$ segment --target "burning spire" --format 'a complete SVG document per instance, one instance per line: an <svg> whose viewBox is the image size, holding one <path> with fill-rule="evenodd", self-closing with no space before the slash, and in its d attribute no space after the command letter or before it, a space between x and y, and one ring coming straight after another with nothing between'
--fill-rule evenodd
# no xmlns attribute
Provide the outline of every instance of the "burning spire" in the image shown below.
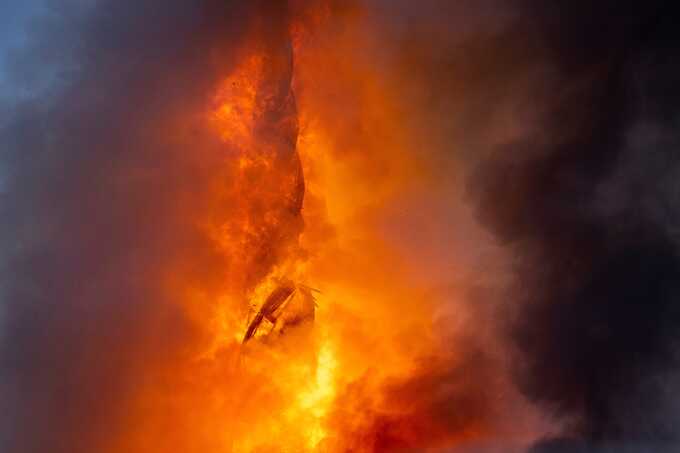
<svg viewBox="0 0 680 453"><path fill-rule="evenodd" d="M55 1L30 32L26 47L9 58L8 80L20 87L11 102L0 97L0 397L6 415L0 419L0 451L15 453L155 453L159 452L262 453L522 452L544 436L558 436L534 447L537 452L604 445L655 438L677 440L675 386L667 383L676 372L680 286L676 218L676 63L663 41L678 29L670 10L616 2L472 1L143 0ZM324 290L318 307L310 285Z"/></svg>

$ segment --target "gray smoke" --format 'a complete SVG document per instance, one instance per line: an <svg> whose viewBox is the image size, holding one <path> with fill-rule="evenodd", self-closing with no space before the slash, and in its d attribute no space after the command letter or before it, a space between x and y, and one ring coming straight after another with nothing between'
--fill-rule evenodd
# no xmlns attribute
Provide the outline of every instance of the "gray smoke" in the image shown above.
<svg viewBox="0 0 680 453"><path fill-rule="evenodd" d="M206 188L215 157L226 151L201 154L196 149L215 150L222 146L184 114L205 105L219 78L229 73L233 53L252 17L267 7L261 2L211 1L51 2L29 23L27 44L11 54L6 63L6 82L21 94L3 101L0 111L2 190L0 194L0 404L6 409L0 417L0 451L23 453L104 451L124 426L126 397L147 378L142 371L178 358L182 344L197 334L159 283L164 280L163 270L180 263L186 266L186 275L223 263L191 224ZM221 283L203 278L208 293Z"/></svg>

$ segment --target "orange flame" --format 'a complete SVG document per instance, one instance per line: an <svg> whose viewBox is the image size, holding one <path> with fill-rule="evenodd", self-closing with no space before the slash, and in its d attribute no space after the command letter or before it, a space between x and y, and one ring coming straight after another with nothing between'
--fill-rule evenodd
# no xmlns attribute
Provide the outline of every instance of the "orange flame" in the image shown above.
<svg viewBox="0 0 680 453"><path fill-rule="evenodd" d="M436 316L440 300L412 271L413 267L384 237L384 220L405 195L422 187L429 176L403 118L408 110L399 97L398 81L379 68L364 49L372 49L374 38L362 28L360 10L344 10L342 28L331 22L330 7L316 5L291 26L294 49L256 37L248 43L238 63L217 86L201 120L219 142L210 161L215 166L198 206L189 208L194 223L213 247L206 252L215 268L195 270L180 266L170 271L168 289L192 321L193 337L156 370L148 370L149 381L141 383L114 451L174 451L227 453L304 452L330 453L395 451L408 448L443 448L486 437L493 429L487 401L479 394L501 385L486 366L468 368L465 347L443 337ZM268 324L252 342L241 345L249 315L261 305L282 277L320 289L315 323L268 335Z"/></svg>

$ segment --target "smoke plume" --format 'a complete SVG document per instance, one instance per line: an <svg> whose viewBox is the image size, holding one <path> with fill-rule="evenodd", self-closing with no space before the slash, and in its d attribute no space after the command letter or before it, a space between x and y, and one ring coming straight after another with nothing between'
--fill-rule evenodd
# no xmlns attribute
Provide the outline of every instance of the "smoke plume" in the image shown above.
<svg viewBox="0 0 680 453"><path fill-rule="evenodd" d="M679 37L673 24L678 12L667 3L605 2L571 2L563 7L534 4L526 6L546 45L545 62L551 68L550 94L537 99L543 114L531 133L498 146L489 157L479 161L469 179L470 195L482 220L512 252L515 282L511 295L510 335L518 350L517 381L523 392L549 412L564 419L566 440L546 441L531 451L550 452L621 451L671 451L677 444L677 372L679 268L676 229L678 207L674 179L677 172L675 121L678 92L672 82L679 74L674 58Z"/></svg>
<svg viewBox="0 0 680 453"><path fill-rule="evenodd" d="M152 0L82 2L47 0L26 27L26 42L7 56L4 86L13 87L12 96L0 95L0 399L0 451L23 453L249 452L480 452L583 453L672 451L679 442L678 356L680 280L677 135L679 14L670 2L572 1L559 5L537 0L309 1ZM280 333L262 328L245 346L240 343L253 308L281 279L319 289L314 324Z"/></svg>

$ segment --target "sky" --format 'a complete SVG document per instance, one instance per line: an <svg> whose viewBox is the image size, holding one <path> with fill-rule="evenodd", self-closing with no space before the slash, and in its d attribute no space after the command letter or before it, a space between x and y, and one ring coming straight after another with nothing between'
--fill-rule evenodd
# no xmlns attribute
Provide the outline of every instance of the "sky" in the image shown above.
<svg viewBox="0 0 680 453"><path fill-rule="evenodd" d="M0 81L6 83L4 61L9 50L20 45L25 36L25 29L28 18L40 8L41 0L8 0L0 3L0 53L3 64L0 68Z"/></svg>

